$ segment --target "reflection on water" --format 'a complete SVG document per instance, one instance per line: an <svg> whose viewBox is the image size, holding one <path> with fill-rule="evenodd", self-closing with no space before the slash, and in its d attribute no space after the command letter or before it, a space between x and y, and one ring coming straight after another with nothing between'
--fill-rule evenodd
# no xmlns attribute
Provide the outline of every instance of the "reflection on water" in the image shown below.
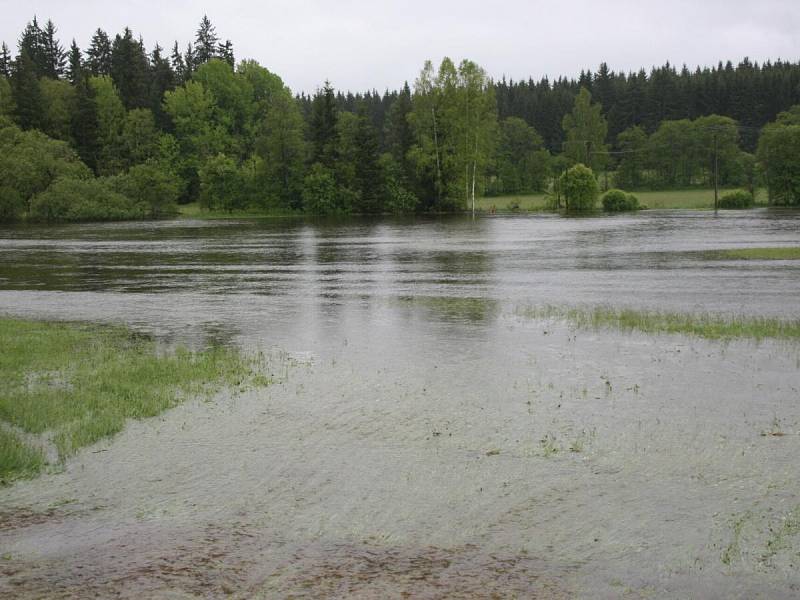
<svg viewBox="0 0 800 600"><path fill-rule="evenodd" d="M737 342L726 345L690 338L573 331L565 324L530 321L515 315L517 305L613 304L655 309L799 316L800 262L711 260L704 250L800 244L800 214L762 210L719 214L686 211L581 219L548 216L401 220L201 222L195 221L0 229L0 314L125 323L153 333L166 343L233 344L277 350L279 382L267 389L180 407L150 422L132 424L112 441L75 457L64 471L0 491L0 546L12 558L0 561L0 595L38 598L44 595L161 597L171 590L202 597L586 597L792 597L800 583L795 565L800 537L784 526L800 508L800 404L800 349L782 344ZM786 436L761 435L779 426Z"/></svg>

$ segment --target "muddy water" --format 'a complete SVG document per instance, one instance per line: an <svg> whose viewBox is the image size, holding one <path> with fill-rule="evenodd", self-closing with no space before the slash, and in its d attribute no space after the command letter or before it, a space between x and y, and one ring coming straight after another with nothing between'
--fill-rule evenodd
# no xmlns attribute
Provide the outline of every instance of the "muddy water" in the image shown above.
<svg viewBox="0 0 800 600"><path fill-rule="evenodd" d="M221 395L212 402L191 402L152 421L131 424L124 433L77 456L60 471L0 491L0 594L16 597L281 597L441 598L796 597L800 592L800 346L769 342L723 344L682 337L575 331L564 323L523 319L517 308L532 305L610 305L799 318L800 262L718 261L702 253L709 249L800 244L800 215L759 211L744 213L653 212L633 217L578 219L538 217L396 221L220 223L196 222L0 229L0 312L12 315L128 323L169 343L226 343L267 350L277 383L266 390Z"/></svg>

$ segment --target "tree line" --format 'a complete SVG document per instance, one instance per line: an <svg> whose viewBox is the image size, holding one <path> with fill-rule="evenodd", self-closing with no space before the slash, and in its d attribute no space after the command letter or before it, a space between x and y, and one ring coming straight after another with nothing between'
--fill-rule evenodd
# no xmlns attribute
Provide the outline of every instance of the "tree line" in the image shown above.
<svg viewBox="0 0 800 600"><path fill-rule="evenodd" d="M792 167L797 124L786 110L800 101L800 65L791 63L743 64L689 72L668 67L627 75L610 72L606 65L575 80L512 82L491 80L482 68L471 61L426 63L416 81L392 92L338 93L328 81L312 95L294 95L278 76L252 60L235 61L233 42L222 39L204 15L193 42L182 49L176 41L169 52L157 44L150 50L128 27L113 37L98 28L84 50L74 41L65 49L54 24L34 19L22 30L14 57L5 42L0 49L0 219L76 220L156 217L174 212L178 203L198 201L204 208L230 210L253 208L271 212L303 212L313 214L446 212L465 208L479 195L557 190L560 175L573 164L584 164L622 188L679 187L708 183L712 167L725 185L754 186L757 176L767 183L776 202L797 203L800 193Z"/></svg>

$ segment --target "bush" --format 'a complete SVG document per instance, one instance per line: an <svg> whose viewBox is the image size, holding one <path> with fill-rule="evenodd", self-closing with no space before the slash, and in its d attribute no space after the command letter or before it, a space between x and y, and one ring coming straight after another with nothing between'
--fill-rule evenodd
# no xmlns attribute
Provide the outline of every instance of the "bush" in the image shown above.
<svg viewBox="0 0 800 600"><path fill-rule="evenodd" d="M741 209L752 208L754 204L754 197L750 192L743 190L736 190L722 196L719 200L719 208L724 209Z"/></svg>
<svg viewBox="0 0 800 600"><path fill-rule="evenodd" d="M125 196L142 211L148 213L150 217L154 218L177 213L177 201L183 190L183 181L176 175L163 169L153 162L149 162L132 167L126 174L116 176L108 179L108 184L111 189Z"/></svg>
<svg viewBox="0 0 800 600"><path fill-rule="evenodd" d="M599 193L599 188L594 175L591 169L581 164L577 164L568 170L561 178L562 189L566 199L567 210L571 211L582 212L594 210Z"/></svg>
<svg viewBox="0 0 800 600"><path fill-rule="evenodd" d="M49 222L108 221L142 218L146 216L141 207L122 195L109 189L98 180L89 179L85 180L63 178L57 180L43 192L35 196L31 204L30 216L34 220Z"/></svg>
<svg viewBox="0 0 800 600"><path fill-rule="evenodd" d="M603 210L607 212L616 212L635 211L641 209L638 199L633 194L629 194L619 189L611 189L602 198Z"/></svg>

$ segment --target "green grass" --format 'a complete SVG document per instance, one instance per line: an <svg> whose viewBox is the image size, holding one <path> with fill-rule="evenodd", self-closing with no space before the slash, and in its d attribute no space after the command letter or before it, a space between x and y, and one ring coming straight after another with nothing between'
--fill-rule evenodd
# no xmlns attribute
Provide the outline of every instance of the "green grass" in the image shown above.
<svg viewBox="0 0 800 600"><path fill-rule="evenodd" d="M0 428L0 480L12 477L22 477L37 474L45 464L45 458L43 452L39 449L28 446L15 433Z"/></svg>
<svg viewBox="0 0 800 600"><path fill-rule="evenodd" d="M687 190L655 191L633 191L641 204L649 209L680 209L711 210L714 206L714 194L713 189L691 189ZM483 212L489 212L493 206L500 212L511 212L513 203L519 204L519 212L537 212L549 210L548 197L542 194L523 195L513 195L481 198L476 200L476 208ZM766 196L763 190L756 194L756 202L766 202ZM719 192L720 197L731 190L725 189Z"/></svg>
<svg viewBox="0 0 800 600"><path fill-rule="evenodd" d="M721 250L711 251L707 253L710 258L719 259L744 260L800 260L800 247L764 247L760 248L748 248Z"/></svg>
<svg viewBox="0 0 800 600"><path fill-rule="evenodd" d="M122 327L106 327L68 323L55 323L0 319L0 382L0 420L29 434L37 435L56 447L61 462L79 449L121 431L128 419L142 419L155 416L190 396L210 393L224 386L235 386L250 382L265 383L264 377L256 374L257 360L230 349L218 347L195 353L181 348L169 353L158 352L154 341ZM26 446L19 436L6 432L0 440L0 478L7 479L37 472L45 465L40 451Z"/></svg>
<svg viewBox="0 0 800 600"><path fill-rule="evenodd" d="M528 308L519 311L523 316L542 319L557 318L566 320L582 329L614 329L624 331L635 331L652 334L675 334L688 335L717 340L740 339L765 339L800 340L800 320L789 321L771 318L754 317L724 316L709 314L701 314L654 312L599 307L591 309L568 309L552 307Z"/></svg>

